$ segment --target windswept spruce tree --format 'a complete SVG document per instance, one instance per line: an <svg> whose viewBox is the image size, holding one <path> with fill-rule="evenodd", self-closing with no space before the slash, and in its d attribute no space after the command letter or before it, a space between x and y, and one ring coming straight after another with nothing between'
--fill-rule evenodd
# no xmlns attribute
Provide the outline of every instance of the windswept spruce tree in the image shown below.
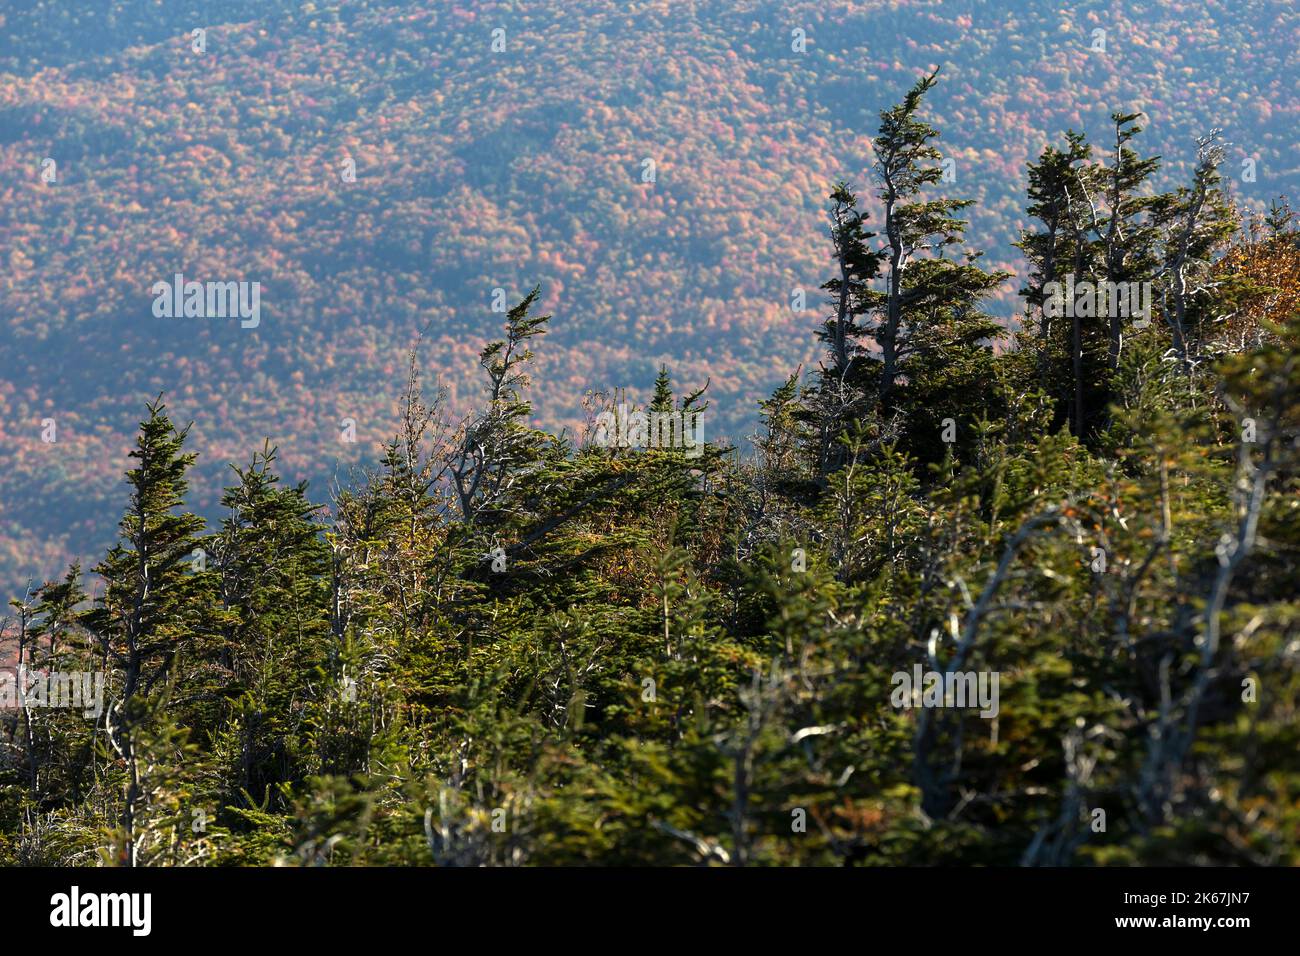
<svg viewBox="0 0 1300 956"><path fill-rule="evenodd" d="M413 349L389 434L368 469L339 481L324 502L280 475L277 448L267 441L234 471L212 529L187 509L188 429L174 426L160 398L147 406L128 473L119 541L84 579L79 567L14 599L0 639L32 674L97 673L106 677L98 716L0 685L0 863L103 865L397 865L1298 864L1300 645L1300 233L1286 204L1243 224L1221 189L1217 135L1190 144L1191 180L1161 193L1157 161L1136 152L1137 115L1115 114L1102 158L1074 131L1029 164L1021 328L1007 340L981 304L1008 277L981 269L964 242L966 200L947 196L923 102L937 78L925 75L882 119L870 162L876 223L845 181L831 190L829 316L815 331L826 358L807 374L796 368L763 403L753 452L684 441L683 423L709 414L705 383L679 384L662 364L645 406L624 392L592 392L590 428L553 436L531 426L530 374L548 323L535 288L507 314L504 333L482 349L477 407L458 419ZM1148 316L1094 308L1058 312L1053 290L1066 282L1152 285ZM625 441L597 423L612 405L675 424L677 441Z"/></svg>
<svg viewBox="0 0 1300 956"><path fill-rule="evenodd" d="M168 710L177 680L186 676L187 693L202 693L208 680L201 663L213 636L211 630L215 600L199 547L203 521L192 513L175 513L183 505L188 486L186 475L196 455L182 451L188 429L178 431L166 415L161 397L147 406L148 417L141 425L136 447L130 454L138 464L125 475L131 491L128 507L120 523L120 539L94 571L103 580L103 594L82 618L87 629L102 650L104 665L121 683L113 682L114 700L106 712L105 741L118 758L110 767L122 790L113 846L114 859L127 867L140 863L141 849L158 836L147 825L153 810L148 795L168 769L158 767L159 751L181 746L182 732L176 731Z"/></svg>
<svg viewBox="0 0 1300 956"><path fill-rule="evenodd" d="M966 251L951 259L948 252L961 245L967 223L957 216L974 201L933 195L942 178L941 153L933 143L939 132L918 117L925 95L937 83L937 71L920 79L899 104L881 113L872 170L882 211L880 236L865 230L866 217L848 183L838 183L831 195L831 236L837 273L823 286L830 294L834 311L817 334L827 347L829 361L805 404L804 419L810 423L821 478L845 464L845 444L855 426L874 425L875 441L898 440L919 458L931 458L936 427L943 419L968 420L973 410L989 405L990 341L1002 335L1001 325L980 310L981 300L1010 276L1006 273L986 272L976 265L980 253Z"/></svg>

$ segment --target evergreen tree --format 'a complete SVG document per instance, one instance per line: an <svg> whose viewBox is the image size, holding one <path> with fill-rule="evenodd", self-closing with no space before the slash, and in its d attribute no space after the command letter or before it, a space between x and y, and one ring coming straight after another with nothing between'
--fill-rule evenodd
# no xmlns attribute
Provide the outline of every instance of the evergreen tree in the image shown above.
<svg viewBox="0 0 1300 956"><path fill-rule="evenodd" d="M1105 393L1099 391L1101 366L1091 358L1099 353L1099 337L1077 309L1070 308L1068 318L1062 314L1060 288L1068 276L1078 283L1093 275L1094 250L1086 235L1088 222L1087 185L1093 176L1091 149L1080 132L1068 131L1064 150L1049 145L1028 169L1028 214L1042 222L1040 231L1024 230L1018 244L1030 266L1027 282L1020 292L1034 315L1036 330L1033 343L1040 387L1057 398L1058 422L1068 421L1077 437L1084 434L1089 411L1106 401Z"/></svg>
<svg viewBox="0 0 1300 956"><path fill-rule="evenodd" d="M1144 129L1136 121L1142 114L1111 113L1113 133L1108 164L1095 170L1096 176L1079 180L1089 211L1089 227L1097 248L1101 277L1109 284L1149 281L1157 269L1158 219L1168 200L1162 195L1143 195L1143 187L1160 166L1160 156L1142 157L1128 144ZM1121 310L1111 307L1108 316L1108 368L1113 373L1118 370L1124 330ZM1090 178L1097 182L1097 189L1090 188ZM1104 211L1097 208L1103 202Z"/></svg>
<svg viewBox="0 0 1300 956"><path fill-rule="evenodd" d="M278 451L267 442L246 468L233 468L239 483L226 489L221 500L228 513L210 544L222 619L221 661L226 712L218 749L229 753L233 794L248 793L260 800L274 783L296 779L301 772L300 744L294 732L305 719L304 705L315 696L312 688L328 670L329 632L327 577L330 556L316 519L320 507L307 500L305 483L283 488L273 470Z"/></svg>
<svg viewBox="0 0 1300 956"><path fill-rule="evenodd" d="M130 491L129 505L120 523L120 539L94 571L104 580L104 592L84 620L121 679L120 695L108 712L109 739L121 763L125 778L120 824L122 865L133 866L137 859L140 815L145 811L149 792L137 743L143 729L158 711L153 695L174 673L180 656L187 653L199 657L210 634L211 578L198 545L203 519L182 509L188 485L186 474L196 455L182 451L188 429L175 429L160 398L147 405L148 418L142 422L136 446L130 455L138 463L125 474Z"/></svg>
<svg viewBox="0 0 1300 956"><path fill-rule="evenodd" d="M874 171L883 208L885 245L880 251L884 267L884 290L868 297L876 319L870 331L881 350L879 400L886 413L904 398L898 392L908 373L909 357L993 334L998 327L978 312L978 302L1008 276L1003 273L986 273L973 264L978 256L967 254L964 264L945 257L948 247L960 245L967 223L955 215L973 204L973 200L945 198L921 200L920 193L942 180L942 167L932 164L942 156L932 142L939 132L916 117L924 96L936 83L937 71L919 80L900 103L882 113L879 131L873 142L875 156Z"/></svg>
<svg viewBox="0 0 1300 956"><path fill-rule="evenodd" d="M1236 227L1236 218L1221 190L1219 169L1224 157L1224 148L1218 141L1220 131L1216 130L1198 140L1196 161L1191 187L1181 187L1170 197L1161 217L1163 228L1158 279L1162 313L1171 331L1175 354L1187 371L1213 317L1210 294L1212 284L1211 261L1226 244Z"/></svg>
<svg viewBox="0 0 1300 956"><path fill-rule="evenodd" d="M664 412L672 411L674 407L673 394L671 388L671 381L665 365L661 364L659 372L656 378L654 396L650 407L651 411Z"/></svg>

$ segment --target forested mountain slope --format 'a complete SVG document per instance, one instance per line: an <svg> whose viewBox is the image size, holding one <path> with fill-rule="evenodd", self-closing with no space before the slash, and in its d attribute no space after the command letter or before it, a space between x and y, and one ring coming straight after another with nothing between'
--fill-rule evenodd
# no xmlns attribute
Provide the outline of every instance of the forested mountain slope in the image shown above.
<svg viewBox="0 0 1300 956"><path fill-rule="evenodd" d="M981 124L1010 117L969 68L860 60L884 31L922 62L945 57L916 43L930 7L822 16L802 39L830 35L817 62L854 85L818 86L743 15L683 8L523 18L494 41L482 14L385 8L343 22L307 4L293 12L191 34L193 48L157 40L158 7L129 7L102 31L137 31L139 44L86 57L50 37L42 73L11 43L5 163L30 152L41 176L9 190L8 353L5 496L11 547L29 564L70 550L87 558L11 592L0 626L0 688L0 865L1237 865L1300 863L1300 222L1283 200L1254 215L1251 196L1286 154L1247 157L1223 130L1195 135L1185 160L1162 163L1158 116L1089 102L1084 131L1002 132L1024 155L975 150ZM757 407L752 454L740 455L722 436ZM1155 43L1161 70L1181 61L1168 40ZM14 37L35 37L39 21L15 17ZM168 287L175 273L220 285ZM794 282L813 304L790 310Z"/></svg>

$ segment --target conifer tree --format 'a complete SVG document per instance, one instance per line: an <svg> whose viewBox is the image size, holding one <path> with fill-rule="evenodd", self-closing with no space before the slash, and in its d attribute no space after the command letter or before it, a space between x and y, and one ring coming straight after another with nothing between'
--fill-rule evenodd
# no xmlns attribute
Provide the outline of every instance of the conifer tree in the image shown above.
<svg viewBox="0 0 1300 956"><path fill-rule="evenodd" d="M921 199L921 193L941 181L940 152L932 143L939 132L916 117L924 96L936 84L937 70L917 82L900 103L882 113L880 129L874 140L874 172L883 209L883 291L872 294L868 301L877 319L870 330L881 351L879 400L886 413L899 401L900 382L908 373L908 358L924 350L940 350L967 337L969 324L976 323L978 335L990 335L997 327L978 312L978 302L1007 277L1005 273L988 273L974 265L976 256L968 254L963 264L946 257L947 248L961 244L967 222L956 216L974 201L948 198Z"/></svg>
<svg viewBox="0 0 1300 956"><path fill-rule="evenodd" d="M925 95L936 83L937 71L921 78L898 105L882 112L879 130L874 140L874 176L883 210L883 242L872 251L855 195L841 182L832 194L832 238L840 273L826 284L836 310L817 334L827 345L831 363L810 395L802 418L817 440L819 477L842 466L852 433L874 432L877 443L897 436L899 423L886 424L900 411L910 450L928 458L936 452L940 413L970 403L969 389L987 380L987 340L1000 335L1000 326L980 310L980 301L1009 275L985 271L976 264L980 254L967 251L961 261L947 256L950 247L961 245L967 222L956 216L974 200L921 197L942 179L941 154L933 143L939 132L916 117ZM867 359L856 340L870 335L879 351L879 359ZM883 289L871 285L878 275ZM916 386L927 378L924 391Z"/></svg>
<svg viewBox="0 0 1300 956"><path fill-rule="evenodd" d="M542 436L524 424L531 412L531 404L525 395L528 384L527 367L533 357L529 340L545 333L550 316L533 316L529 313L541 293L536 287L507 313L506 338L488 344L481 352L480 365L487 374L487 403L485 409L464 425L449 470L463 519L469 524L482 523L501 518L506 499L520 470L535 462L540 451Z"/></svg>
<svg viewBox="0 0 1300 956"><path fill-rule="evenodd" d="M80 562L74 562L62 581L48 581L33 593L34 602L26 607L20 602L10 602L20 610L19 662L31 670L51 671L103 669L103 662L94 659L80 623L87 596L83 588ZM74 797L83 793L92 749L93 735L86 732L82 715L73 716L24 708L22 716L27 736L29 772L34 791L58 792L65 788ZM45 774L44 788L37 787L43 767Z"/></svg>
<svg viewBox="0 0 1300 956"><path fill-rule="evenodd" d="M150 719L156 702L150 696L168 681L181 654L201 651L212 604L211 578L198 551L203 519L182 509L188 486L187 473L196 456L182 450L189 429L175 429L160 397L147 405L148 418L141 423L135 449L129 455L138 463L126 473L131 499L120 524L120 538L94 570L104 581L104 593L83 620L102 646L112 667L121 673L121 694L108 713L109 738L124 767L125 790L120 821L122 836L120 864L135 866L138 834L136 823L147 797L136 743L142 725Z"/></svg>
<svg viewBox="0 0 1300 956"><path fill-rule="evenodd" d="M847 183L839 182L830 194L831 240L837 273L821 287L830 293L833 312L815 333L825 347L829 364L822 364L805 420L815 440L816 475L821 479L844 463L843 436L874 407L878 362L871 358L861 340L870 330L860 321L868 307L869 283L878 275L882 254L869 249L867 243L875 235L864 230L865 215L857 206L858 200Z"/></svg>
<svg viewBox="0 0 1300 956"><path fill-rule="evenodd" d="M229 704L225 733L235 738L230 751L238 763L236 792L243 790L260 799L271 783L294 778L297 743L291 732L303 715L293 710L312 697L311 678L325 665L329 634L327 600L328 551L316 519L320 507L307 500L305 483L284 487L273 470L278 451L267 441L246 468L233 467L239 483L226 489L220 502L228 511L211 545L222 619L223 695Z"/></svg>
<svg viewBox="0 0 1300 956"><path fill-rule="evenodd" d="M1024 230L1018 245L1031 266L1027 281L1020 293L1035 313L1036 335L1033 343L1041 388L1058 398L1059 421L1069 421L1075 435L1083 435L1089 410L1105 400L1095 383L1100 377L1088 358L1099 350L1090 344L1098 338L1076 309L1070 308L1068 317L1061 315L1059 289L1069 276L1080 283L1093 274L1093 247L1086 234L1090 210L1086 203L1087 185L1093 175L1091 150L1082 133L1067 131L1063 150L1050 145L1028 169L1028 214L1041 222L1040 231ZM1056 282L1057 296L1050 295L1047 287Z"/></svg>
<svg viewBox="0 0 1300 956"><path fill-rule="evenodd" d="M1225 154L1217 129L1197 141L1197 158L1190 187L1181 187L1169 197L1161 218L1162 231L1158 282L1162 313L1172 335L1175 354L1185 370L1190 370L1193 349L1199 350L1204 328L1212 317L1206 307L1214 283L1210 267L1213 256L1225 245L1235 229L1235 216L1221 190L1219 169Z"/></svg>
<svg viewBox="0 0 1300 956"><path fill-rule="evenodd" d="M1143 187L1160 166L1160 156L1141 157L1129 144L1144 128L1136 123L1142 113L1111 113L1113 133L1108 164L1096 170L1097 190L1091 189L1088 179L1080 180L1088 206L1091 233L1097 246L1101 276L1108 283L1149 281L1156 271L1159 233L1156 216L1147 214L1157 212L1168 202L1160 195L1143 195ZM1123 317L1118 309L1110 308L1108 319L1108 368L1113 373L1118 369L1123 337Z"/></svg>
<svg viewBox="0 0 1300 956"><path fill-rule="evenodd" d="M673 394L671 388L671 380L665 365L661 364L660 369L656 378L654 394L650 409L655 412L668 412L674 410Z"/></svg>

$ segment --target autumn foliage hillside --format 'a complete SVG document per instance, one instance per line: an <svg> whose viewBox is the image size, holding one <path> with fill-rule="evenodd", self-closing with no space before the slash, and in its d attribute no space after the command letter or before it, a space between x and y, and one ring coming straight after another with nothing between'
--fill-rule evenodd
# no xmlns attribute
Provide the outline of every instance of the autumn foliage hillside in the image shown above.
<svg viewBox="0 0 1300 956"><path fill-rule="evenodd" d="M821 285L829 276L825 195L838 178L854 181L869 201L870 139L878 108L935 65L945 79L927 106L955 175L954 194L975 198L968 238L990 267L1016 270L1026 163L1069 126L1101 136L1112 109L1147 112L1146 150L1163 154L1162 185L1187 178L1197 133L1218 125L1232 144L1225 170L1234 199L1248 208L1297 189L1297 20L1292 4L1254 1L1130 5L1086 2L1061 10L1032 3L615 3L220 2L204 4L118 0L105 4L40 3L0 8L0 578L8 592L101 550L111 537L121 472L145 401L164 391L176 420L194 420L196 506L213 510L230 461L246 461L266 435L279 445L284 475L324 483L364 459L390 434L407 351L417 342L459 409L477 398L471 374L481 342L500 333L492 290L512 304L536 282L553 323L534 401L539 425L579 425L586 391L624 386L644 402L662 362L685 387L710 383L707 435L744 439L763 399L797 364L817 361L811 331L825 315ZM150 286L181 271L188 279L260 281L262 322L154 318ZM993 299L1014 322L1016 281ZM356 420L357 444L339 442L341 419ZM193 52L191 29L206 28L206 52ZM57 443L41 441L43 419L57 422ZM57 181L41 180L43 159L56 160ZM807 312L790 308L796 288L807 291ZM1242 160L1256 160L1255 181L1242 181Z"/></svg>

